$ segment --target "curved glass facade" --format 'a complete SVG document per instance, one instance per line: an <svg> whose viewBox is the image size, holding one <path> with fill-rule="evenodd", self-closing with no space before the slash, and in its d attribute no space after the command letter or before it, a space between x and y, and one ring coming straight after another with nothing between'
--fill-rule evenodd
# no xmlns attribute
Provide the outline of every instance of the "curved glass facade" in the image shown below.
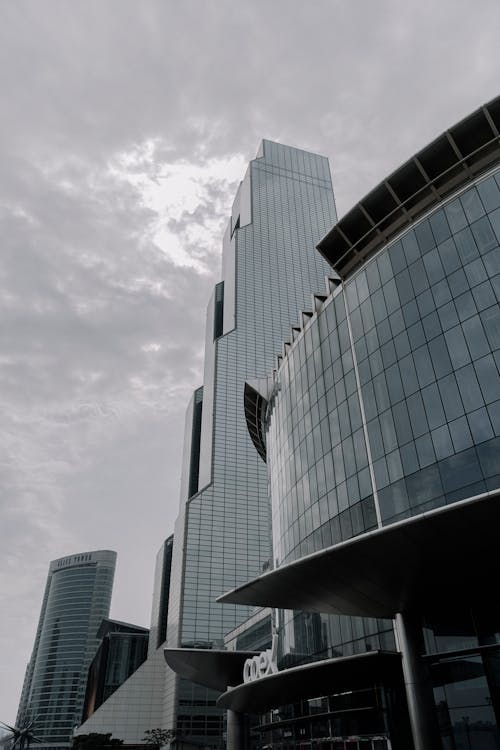
<svg viewBox="0 0 500 750"><path fill-rule="evenodd" d="M273 519L273 547L276 567L379 526L499 488L500 480L500 169L439 207L371 258L328 298L291 347L278 372L268 412L267 447ZM280 666L379 648L395 648L391 621L281 611L279 615Z"/></svg>
<svg viewBox="0 0 500 750"><path fill-rule="evenodd" d="M18 726L36 717L36 734L43 740L41 748L70 747L73 728L81 722L89 665L99 645L97 634L102 619L108 616L115 568L116 552L100 551L79 554L53 561L50 566L34 648L27 674L27 679L17 719Z"/></svg>
<svg viewBox="0 0 500 750"><path fill-rule="evenodd" d="M392 620L356 617L344 615L340 616L289 610L277 610L278 626L278 662L279 670L320 660L353 655L375 650L395 651L395 643Z"/></svg>
<svg viewBox="0 0 500 750"><path fill-rule="evenodd" d="M500 310L498 304L500 296L500 173L496 173L433 213L367 264L345 288L349 311L382 523L387 523L498 488L500 483Z"/></svg>
<svg viewBox="0 0 500 750"><path fill-rule="evenodd" d="M273 402L267 445L273 515L273 547L276 565L281 564L375 527L377 523L360 400L343 294L339 292L312 321L285 360L278 374L279 390Z"/></svg>
<svg viewBox="0 0 500 750"><path fill-rule="evenodd" d="M374 257L333 294L297 340L279 370L268 430L268 454L273 512L274 553L277 565L352 537L379 525L384 524L498 488L500 476L500 249L500 170L439 208Z"/></svg>

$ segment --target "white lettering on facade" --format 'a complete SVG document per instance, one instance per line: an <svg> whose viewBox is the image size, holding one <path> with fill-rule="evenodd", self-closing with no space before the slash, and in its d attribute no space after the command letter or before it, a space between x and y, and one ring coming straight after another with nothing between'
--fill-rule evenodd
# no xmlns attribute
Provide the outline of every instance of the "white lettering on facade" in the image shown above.
<svg viewBox="0 0 500 750"><path fill-rule="evenodd" d="M243 682L247 683L268 675L278 673L277 660L277 634L272 635L272 643L271 648L266 650L255 656L246 660L243 669Z"/></svg>

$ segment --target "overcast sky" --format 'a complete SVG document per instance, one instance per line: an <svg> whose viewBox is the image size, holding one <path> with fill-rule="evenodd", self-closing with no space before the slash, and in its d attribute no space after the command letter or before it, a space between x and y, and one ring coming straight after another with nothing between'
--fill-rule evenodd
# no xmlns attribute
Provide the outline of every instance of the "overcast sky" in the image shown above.
<svg viewBox="0 0 500 750"><path fill-rule="evenodd" d="M235 190L262 136L329 155L340 215L389 172L451 124L500 93L500 0L197 0L0 0L0 505L2 540L0 547L0 720L14 722L26 662L31 652L49 560L71 553L107 547L119 552L111 616L148 625L155 551L172 529L177 510L184 411L192 389L201 383L205 305L219 273L220 240Z"/></svg>

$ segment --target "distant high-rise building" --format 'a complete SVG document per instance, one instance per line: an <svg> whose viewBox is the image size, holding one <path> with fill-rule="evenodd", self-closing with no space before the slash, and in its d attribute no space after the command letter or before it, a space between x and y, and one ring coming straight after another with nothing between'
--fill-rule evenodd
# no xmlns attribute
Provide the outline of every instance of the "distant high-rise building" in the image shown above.
<svg viewBox="0 0 500 750"><path fill-rule="evenodd" d="M147 649L147 658L138 665L139 653L126 652L128 648L142 639L140 633L133 634L123 631L110 634L119 650L124 649L112 657L121 675L117 681L107 669L113 671L113 667L105 653L107 664L95 664L95 674L89 674L88 700L83 723L75 732L75 736L96 733L111 733L114 739L119 739L132 744L141 742L148 730L164 726L163 717L163 697L166 669L161 646L165 644L168 612L173 537L169 536L161 546L156 558L151 621ZM127 671L128 675L125 680L121 679Z"/></svg>
<svg viewBox="0 0 500 750"><path fill-rule="evenodd" d="M335 221L335 207L328 160L324 157L265 140L240 185L223 241L222 281L216 285L207 313L204 385L195 391L187 417L181 491L181 505L174 538L167 641L169 647L222 648L224 635L246 619L251 611L248 607L223 606L214 602L218 595L261 571L271 558L271 520L265 466L256 454L246 427L243 396L245 380L268 375L292 322L310 305L312 293L325 286L324 278L330 268L313 248ZM169 673L165 695L164 727L177 729L180 735L209 747L221 747L224 715L215 707L215 693Z"/></svg>
<svg viewBox="0 0 500 750"><path fill-rule="evenodd" d="M97 634L102 641L92 661L89 669L85 702L83 712L83 721L87 720L142 664L147 657L149 636L149 629L123 622L105 618L102 622Z"/></svg>
<svg viewBox="0 0 500 750"><path fill-rule="evenodd" d="M48 575L33 652L27 670L16 723L20 725L36 717L36 734L44 741L38 746L46 750L53 750L70 747L73 728L81 722L89 666L99 645L97 632L102 621L109 613L116 559L116 553L111 551L91 551L77 554L58 559L50 563Z"/></svg>

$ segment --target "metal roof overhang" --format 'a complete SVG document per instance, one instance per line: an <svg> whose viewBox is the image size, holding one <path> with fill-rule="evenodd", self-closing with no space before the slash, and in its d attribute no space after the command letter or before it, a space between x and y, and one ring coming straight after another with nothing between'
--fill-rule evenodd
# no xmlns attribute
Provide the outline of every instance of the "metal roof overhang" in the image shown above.
<svg viewBox="0 0 500 750"><path fill-rule="evenodd" d="M361 654L314 662L285 670L247 683L243 683L234 688L228 690L216 701L219 707L241 712L258 713L292 702L357 688L381 682L381 675L388 680L402 670L400 653L380 651L369 651Z"/></svg>
<svg viewBox="0 0 500 750"><path fill-rule="evenodd" d="M116 620L109 618L103 618L97 632L96 637L100 639L104 638L107 634L112 633L133 634L137 634L141 635L149 633L149 629L144 627L121 621Z"/></svg>
<svg viewBox="0 0 500 750"><path fill-rule="evenodd" d="M414 221L448 197L500 162L500 97L496 97L448 130L404 164L378 185L343 217L317 245L318 250L337 272L344 279L388 241L411 225Z"/></svg>
<svg viewBox="0 0 500 750"><path fill-rule="evenodd" d="M175 648L164 648L164 657L169 667L179 675L191 681L209 688L222 692L226 690L228 686L239 684L242 680L243 667L245 660L254 656L258 652L249 652L205 649Z"/></svg>
<svg viewBox="0 0 500 750"><path fill-rule="evenodd" d="M496 491L436 509L364 534L277 568L219 597L218 602L262 606L325 613L388 618L412 608L428 609L438 604L484 596L485 591L492 596L500 574L499 536L500 520L500 493Z"/></svg>

